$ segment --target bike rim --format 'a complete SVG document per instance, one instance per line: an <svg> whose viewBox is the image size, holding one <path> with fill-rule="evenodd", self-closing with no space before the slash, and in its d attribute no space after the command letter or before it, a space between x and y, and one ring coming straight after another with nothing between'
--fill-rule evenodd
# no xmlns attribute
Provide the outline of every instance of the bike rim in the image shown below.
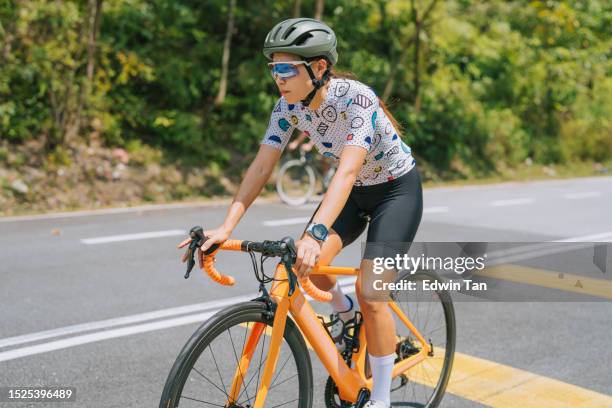
<svg viewBox="0 0 612 408"><path fill-rule="evenodd" d="M309 167L302 165L292 165L286 167L280 177L278 185L279 189L279 193L282 196L283 200L291 204L297 205L305 203L313 194L315 185L315 180L313 172Z"/></svg>
<svg viewBox="0 0 612 408"><path fill-rule="evenodd" d="M246 320L217 331L212 340L208 342L187 374L178 402L180 407L225 407L228 400L234 402L233 407L253 407L269 351L271 327L260 321ZM283 339L278 360L265 402L265 407L299 407L300 394L294 391L299 389L299 374L294 354L287 342ZM247 344L251 334L264 326L254 347L248 351ZM244 353L252 352L251 360L245 370L238 369ZM239 391L232 393L233 386L237 381ZM233 393L237 398L231 398ZM290 394L287 390L293 390Z"/></svg>

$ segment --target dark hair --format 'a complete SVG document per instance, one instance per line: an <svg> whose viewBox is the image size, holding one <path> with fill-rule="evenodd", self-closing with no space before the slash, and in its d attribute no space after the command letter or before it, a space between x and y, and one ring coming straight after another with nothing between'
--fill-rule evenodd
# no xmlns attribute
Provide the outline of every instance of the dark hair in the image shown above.
<svg viewBox="0 0 612 408"><path fill-rule="evenodd" d="M330 77L333 78L345 79L358 80L356 75L349 71L342 71L335 69L335 68L326 57L318 56L320 57L316 57L304 58L305 61L309 62L320 59L325 59L329 68L330 72ZM385 114L389 119L394 127L397 131L399 136L401 137L401 132L403 129L402 127L392 114L382 99L378 96L379 104L383 110Z"/></svg>

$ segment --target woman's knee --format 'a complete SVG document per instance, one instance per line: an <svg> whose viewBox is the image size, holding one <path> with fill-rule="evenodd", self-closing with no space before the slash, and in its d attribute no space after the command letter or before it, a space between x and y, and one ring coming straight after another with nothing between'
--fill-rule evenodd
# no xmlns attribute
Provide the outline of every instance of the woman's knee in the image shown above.
<svg viewBox="0 0 612 408"><path fill-rule="evenodd" d="M369 316L380 314L386 312L388 309L388 305L386 301L376 300L366 296L362 293L357 293L357 296L360 307L360 309L366 316L371 315Z"/></svg>
<svg viewBox="0 0 612 408"><path fill-rule="evenodd" d="M356 293L361 303L367 304L366 307L370 309L377 309L381 305L385 305L389 299L390 293L385 283L394 281L397 273L394 269L385 269L381 272L374 272L373 267L373 260L363 258L360 267L360 273L356 289Z"/></svg>

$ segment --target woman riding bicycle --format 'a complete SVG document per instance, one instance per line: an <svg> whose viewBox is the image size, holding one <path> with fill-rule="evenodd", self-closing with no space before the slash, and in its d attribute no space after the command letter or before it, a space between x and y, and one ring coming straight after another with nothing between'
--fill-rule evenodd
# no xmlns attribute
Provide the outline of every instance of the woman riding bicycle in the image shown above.
<svg viewBox="0 0 612 408"><path fill-rule="evenodd" d="M201 248L204 252L213 244L227 240L239 221L266 184L295 128L306 132L321 153L336 160L338 167L326 194L314 213L300 240L296 242L297 251L296 272L301 276L308 275L314 264L328 265L341 250L359 237L369 223L365 248L360 265L360 272L356 285L356 293L364 320L370 365L373 379L373 388L367 408L389 407L391 379L396 347L395 324L386 302L376 301L389 294L373 291L371 283L373 276L373 258L404 254L417 231L422 215L422 193L421 182L410 149L401 139L396 121L372 89L360 82L338 74L333 67L337 64L336 37L332 29L322 22L304 17L283 21L274 26L265 39L263 54L271 60L270 69L281 96L272 112L268 128L255 158L250 165L221 226L204 232L209 239ZM334 276L312 276L312 281L321 289L331 292L336 335L354 316L355 308L351 299L343 294ZM375 278L393 280L396 270L389 268Z"/></svg>
<svg viewBox="0 0 612 408"><path fill-rule="evenodd" d="M314 146L314 141L309 139L306 143L304 139L308 138L308 132L301 132L296 139L287 145L287 150L292 151L299 147L302 151L306 152L310 152Z"/></svg>

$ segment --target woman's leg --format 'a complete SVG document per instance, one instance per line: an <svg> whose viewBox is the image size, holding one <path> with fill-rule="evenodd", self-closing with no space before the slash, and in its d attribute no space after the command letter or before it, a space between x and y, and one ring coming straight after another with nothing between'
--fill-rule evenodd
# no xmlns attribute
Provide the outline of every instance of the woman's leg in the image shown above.
<svg viewBox="0 0 612 408"><path fill-rule="evenodd" d="M381 274L374 274L374 259L379 258L402 256L407 253L411 243L414 239L422 217L423 208L422 189L419 173L415 167L411 171L389 184L389 188L378 192L362 199L369 206L373 206L366 247L360 270L359 287L357 293L364 319L369 353L375 356L383 356L395 352L395 327L393 318L387 303L389 296L389 291L376 290L373 283L377 280L384 282L393 282L397 276L397 271L393 268L389 269L385 268Z"/></svg>
<svg viewBox="0 0 612 408"><path fill-rule="evenodd" d="M377 279L385 283L396 281L397 271L393 268L380 268L385 264L376 259L406 254L414 238L421 220L423 204L420 177L416 168L410 172L388 184L374 193L363 197L364 207L372 209L371 218L364 258L361 263L357 292L366 330L367 347L372 370L373 384L371 399L384 402L385 407L389 405L392 370L395 358L396 338L395 322L388 305L389 291L381 290L381 284L373 285ZM378 266L383 272L374 273L374 266Z"/></svg>
<svg viewBox="0 0 612 408"><path fill-rule="evenodd" d="M379 401L387 408L390 404L390 392L392 380L392 372L396 354L396 331L395 322L387 303L389 292L377 291L373 294L371 288L372 276L385 282L394 281L395 270L386 270L380 275L373 273L373 260L363 259L360 268L360 275L356 284L356 291L362 314L364 318L363 323L365 327L368 355L373 382L372 392L370 396L371 400Z"/></svg>
<svg viewBox="0 0 612 408"><path fill-rule="evenodd" d="M373 273L373 261L368 259L362 259L360 267L360 274L356 284L356 292L364 322L366 330L366 337L368 348L368 353L377 357L382 356L386 356L395 352L396 344L396 332L394 320L386 300L389 295L389 291L372 291L373 279L380 279L384 282L389 282L393 281L396 274L395 270L387 270L379 275Z"/></svg>

